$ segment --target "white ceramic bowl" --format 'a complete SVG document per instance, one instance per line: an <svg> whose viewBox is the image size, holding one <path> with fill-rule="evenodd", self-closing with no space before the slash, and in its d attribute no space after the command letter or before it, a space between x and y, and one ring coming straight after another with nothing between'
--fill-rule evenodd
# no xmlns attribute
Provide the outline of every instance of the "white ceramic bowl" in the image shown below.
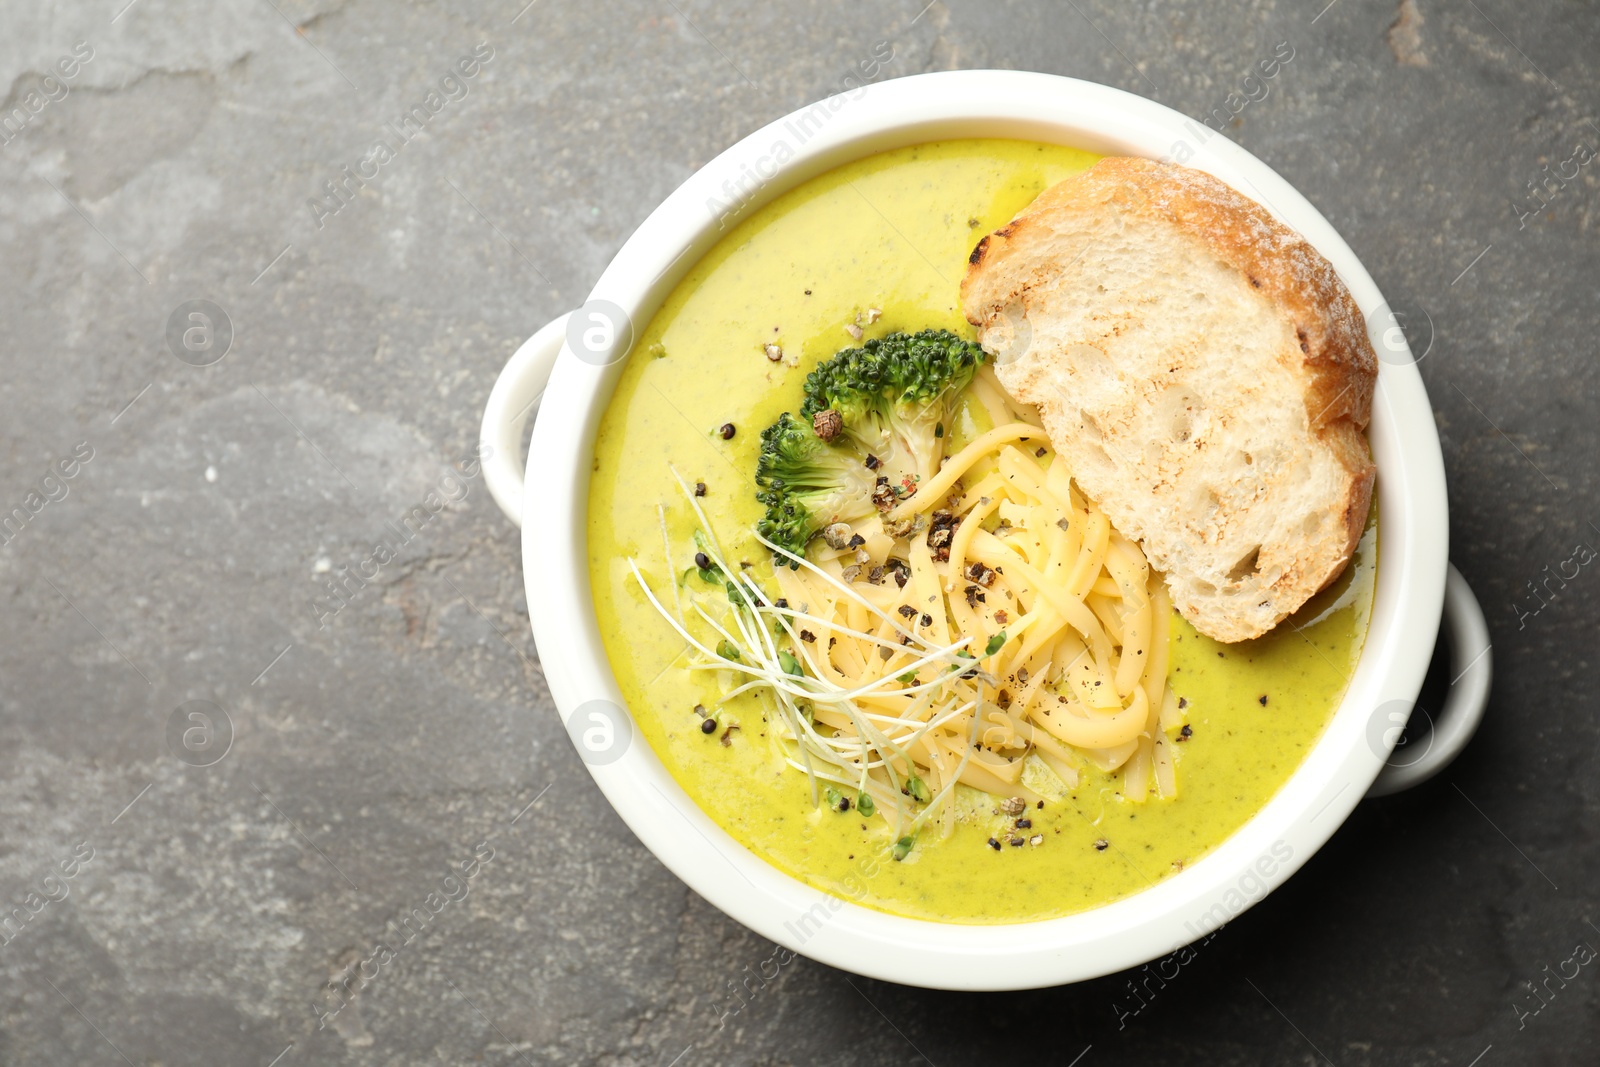
<svg viewBox="0 0 1600 1067"><path fill-rule="evenodd" d="M557 707L577 738L591 720L612 740L584 754L598 787L640 839L697 893L760 935L825 963L875 978L939 988L1010 989L1062 984L1138 965L1185 945L1241 912L1285 880L1331 835L1365 794L1405 787L1438 772L1468 740L1485 704L1489 673L1488 640L1481 613L1460 577L1450 570L1450 634L1458 678L1428 741L1408 746L1409 759L1384 766L1420 688L1434 645L1447 592L1447 503L1440 447L1428 398L1404 340L1368 272L1321 214L1270 168L1222 136L1159 104L1097 84L1033 73L973 71L912 76L835 96L752 134L699 170L642 223L600 278L574 326L566 315L535 334L508 363L485 412L486 478L492 493L522 529L527 599L541 662ZM1128 898L1081 914L1035 923L981 926L937 923L888 915L832 897L787 876L749 852L698 810L623 716L608 725L589 713L622 703L600 639L588 581L585 524L594 433L624 362L603 364L585 351L580 329L609 319L628 339L631 322L643 327L683 275L738 219L800 182L851 159L914 143L960 137L1009 137L1064 144L1103 153L1167 158L1206 170L1267 207L1331 260L1365 314L1381 361L1370 431L1381 511L1378 571L1370 632L1351 685L1331 724L1280 793L1221 846L1193 866ZM520 469L520 439L525 417L543 391L526 470Z"/></svg>

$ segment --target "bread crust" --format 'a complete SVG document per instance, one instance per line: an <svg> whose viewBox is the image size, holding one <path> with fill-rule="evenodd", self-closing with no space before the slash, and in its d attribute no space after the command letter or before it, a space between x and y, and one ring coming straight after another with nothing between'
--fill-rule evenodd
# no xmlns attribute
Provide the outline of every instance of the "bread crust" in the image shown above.
<svg viewBox="0 0 1600 1067"><path fill-rule="evenodd" d="M1240 359L1272 360L1292 371L1301 389L1309 433L1344 473L1337 498L1323 501L1333 520L1314 545L1292 546L1272 587L1271 608L1242 615L1174 593L1174 601L1200 631L1223 641L1243 640L1265 632L1342 573L1365 526L1376 472L1364 434L1369 421L1377 364L1359 308L1329 262L1296 233L1273 218L1265 208L1202 171L1140 159L1107 156L1085 172L1049 188L1008 225L978 241L961 286L963 310L987 347L1004 328L1003 315L1029 303L1030 291L1057 283L1070 264L1039 252L1055 236L1092 217L1102 226L1164 228L1241 276L1264 306L1281 319L1293 341L1281 351L1242 353ZM1002 382L1025 402L1039 403L1044 391L1035 379L1017 389L1002 367ZM1081 435L1082 428L1050 416L1041 403L1051 437ZM1113 520L1140 528L1150 516L1118 516L1107 509ZM1124 307L1108 309L1105 337L1121 331L1114 320ZM1070 455L1069 442L1056 441L1059 452ZM1092 305L1096 296L1085 289L1083 303ZM1174 261L1171 271L1181 274L1185 264ZM1045 371L1036 367L1024 372L1034 378ZM1095 336L1083 336L1084 345L1099 343Z"/></svg>

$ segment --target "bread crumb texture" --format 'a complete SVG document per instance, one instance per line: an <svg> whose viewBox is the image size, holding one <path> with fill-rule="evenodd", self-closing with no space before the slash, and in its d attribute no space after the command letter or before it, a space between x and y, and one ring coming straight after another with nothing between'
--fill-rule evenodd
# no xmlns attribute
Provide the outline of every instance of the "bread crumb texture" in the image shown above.
<svg viewBox="0 0 1600 1067"><path fill-rule="evenodd" d="M1047 432L1081 488L1166 576L1175 606L1201 633L1231 643L1263 635L1343 571L1365 524L1375 473L1365 436L1378 364L1357 306L1328 260L1261 206L1203 171L1140 159L1107 157L1087 171L1049 188L1009 224L978 242L961 287L963 308L1011 395L1039 408Z"/></svg>

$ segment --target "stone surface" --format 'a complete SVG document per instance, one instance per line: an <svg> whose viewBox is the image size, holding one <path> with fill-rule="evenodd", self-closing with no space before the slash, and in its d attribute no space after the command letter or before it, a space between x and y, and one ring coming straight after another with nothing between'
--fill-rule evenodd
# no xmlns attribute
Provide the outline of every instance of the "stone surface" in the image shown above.
<svg viewBox="0 0 1600 1067"><path fill-rule="evenodd" d="M1588 167L1537 208L1526 185L1599 138L1593 11L1578 5L1362 0L1196 5L885 0L760 6L556 0L439 5L281 0L220 6L175 0L44 5L7 0L0 37L0 94L28 117L0 144L1 511L24 506L56 461L91 454L0 547L0 890L23 912L0 947L0 1062L8 1064L988 1064L1546 1064L1592 1062L1600 1025L1593 966L1534 1002L1528 992L1585 942L1598 946L1594 661L1600 579L1588 568L1540 610L1527 585L1600 538L1597 169ZM1136 1013L1127 973L1067 988L1000 996L928 992L854 978L802 959L787 965L720 1028L728 986L775 951L693 895L637 842L599 796L552 711L529 634L517 539L477 478L456 476L499 366L537 326L577 303L633 227L680 181L739 136L837 86L879 40L894 44L888 77L963 66L1032 69L1103 81L1203 117L1283 40L1295 56L1226 131L1297 185L1346 237L1414 332L1453 487L1452 554L1489 612L1498 674L1490 719L1460 763L1415 793L1366 803L1293 880L1214 939ZM306 203L476 46L493 58L346 206L318 218ZM313 607L326 581L433 493L452 497L337 614ZM454 898L335 1015L325 984L437 892ZM232 322L232 347L175 358L165 340L169 314L188 300L213 300ZM60 84L40 81L80 40L93 55Z"/></svg>

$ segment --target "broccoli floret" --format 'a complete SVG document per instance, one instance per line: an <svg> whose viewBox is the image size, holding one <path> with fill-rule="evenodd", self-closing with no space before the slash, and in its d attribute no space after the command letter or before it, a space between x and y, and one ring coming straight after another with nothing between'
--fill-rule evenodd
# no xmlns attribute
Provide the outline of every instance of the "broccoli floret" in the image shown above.
<svg viewBox="0 0 1600 1067"><path fill-rule="evenodd" d="M756 476L758 501L767 506L766 515L757 523L757 531L768 540L798 555L804 554L806 543L816 531L833 522L850 522L875 512L871 497L875 479L855 450L826 444L812 430L786 412L762 433Z"/></svg>
<svg viewBox="0 0 1600 1067"><path fill-rule="evenodd" d="M981 347L946 330L925 330L914 334L896 333L866 342L864 347L844 350L812 371L806 380L801 416L808 422L825 409L840 413L843 431L863 453L876 456L891 472L891 482L900 481L893 475L910 476L918 482L931 478L941 464L953 400L969 383L986 356Z"/></svg>
<svg viewBox="0 0 1600 1067"><path fill-rule="evenodd" d="M927 330L914 334L895 333L843 351L818 366L806 379L800 419L785 413L762 434L756 479L766 514L756 527L761 536L798 555L817 531L834 522L850 522L892 507L894 502L914 493L917 483L932 477L941 464L954 400L986 358L982 348L948 331Z"/></svg>

